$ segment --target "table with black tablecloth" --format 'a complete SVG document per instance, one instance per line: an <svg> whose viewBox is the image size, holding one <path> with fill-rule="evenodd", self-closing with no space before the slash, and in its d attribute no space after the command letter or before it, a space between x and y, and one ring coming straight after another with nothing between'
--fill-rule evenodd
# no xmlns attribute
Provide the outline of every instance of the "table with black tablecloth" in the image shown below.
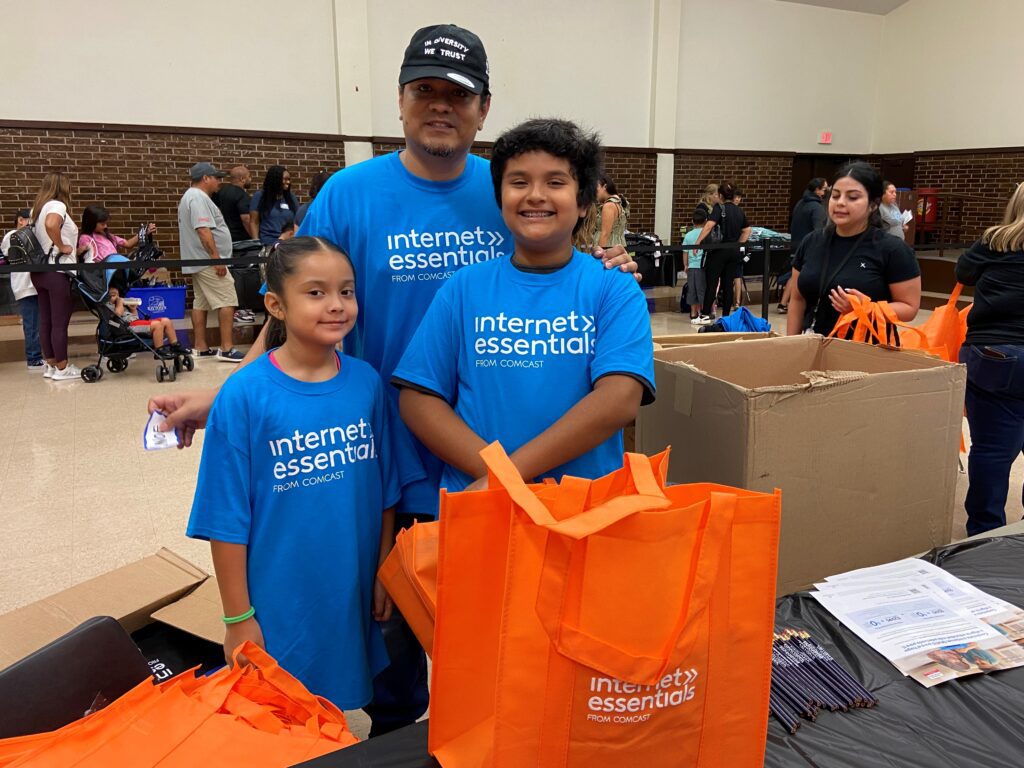
<svg viewBox="0 0 1024 768"><path fill-rule="evenodd" d="M842 713L822 712L815 723L804 722L797 734L789 735L774 718L769 721L765 767L774 768L989 768L1024 765L1024 667L956 680L928 689L908 678L854 635L805 592L780 598L776 612L777 625L806 629L880 700L878 707ZM988 593L1019 606L1024 606L1024 535L1009 535L990 538L972 539L930 552L925 558ZM423 768L439 766L427 753L427 722L421 723L303 764L312 768ZM742 706L742 696L736 696L737 706Z"/></svg>

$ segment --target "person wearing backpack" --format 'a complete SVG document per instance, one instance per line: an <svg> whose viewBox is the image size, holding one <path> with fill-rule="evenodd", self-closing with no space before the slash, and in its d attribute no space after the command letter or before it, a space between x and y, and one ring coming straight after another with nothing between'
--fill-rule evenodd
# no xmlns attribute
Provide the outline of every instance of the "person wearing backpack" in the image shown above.
<svg viewBox="0 0 1024 768"><path fill-rule="evenodd" d="M68 329L73 308L73 300L69 278L62 272L31 272L31 281L38 294L40 341L45 361L44 377L56 381L79 379L80 370L68 362ZM31 210L34 234L46 257L43 263L54 264L74 264L77 260L78 228L68 210L72 203L72 188L69 176L62 172L50 172L45 175Z"/></svg>
<svg viewBox="0 0 1024 768"><path fill-rule="evenodd" d="M625 232L627 224L629 211L629 204L624 195L619 194L615 184L607 174L602 174L599 179L597 199L596 246L607 248L617 245L625 247Z"/></svg>
<svg viewBox="0 0 1024 768"><path fill-rule="evenodd" d="M26 361L29 372L44 372L47 364L43 361L39 339L39 307L37 293L31 282L31 274L27 272L14 272L10 275L12 291L17 302L22 321ZM0 251L6 259L11 238L15 231L31 224L29 209L20 209L15 216L15 229L7 233L0 244Z"/></svg>
<svg viewBox="0 0 1024 768"><path fill-rule="evenodd" d="M713 232L717 229L721 231L721 243L735 243L737 247L733 250L724 248L707 251L705 258L706 280L706 290L703 309L701 315L714 319L713 308L720 281L722 298L721 313L723 317L729 314L733 301L732 279L735 273L737 263L741 263L741 254L738 246L743 243L749 238L751 230L743 210L734 204L735 187L729 182L724 180L719 186L718 194L721 202L715 204L696 243L701 245L709 236L714 243Z"/></svg>

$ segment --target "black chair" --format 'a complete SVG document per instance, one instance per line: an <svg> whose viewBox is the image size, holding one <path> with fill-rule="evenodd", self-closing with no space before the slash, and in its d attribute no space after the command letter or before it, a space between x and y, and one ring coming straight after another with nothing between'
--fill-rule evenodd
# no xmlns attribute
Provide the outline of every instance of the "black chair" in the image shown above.
<svg viewBox="0 0 1024 768"><path fill-rule="evenodd" d="M95 705L111 703L151 675L149 665L127 632L112 617L96 617L85 622L58 639L11 666L0 671L0 739L55 730L80 718Z"/></svg>

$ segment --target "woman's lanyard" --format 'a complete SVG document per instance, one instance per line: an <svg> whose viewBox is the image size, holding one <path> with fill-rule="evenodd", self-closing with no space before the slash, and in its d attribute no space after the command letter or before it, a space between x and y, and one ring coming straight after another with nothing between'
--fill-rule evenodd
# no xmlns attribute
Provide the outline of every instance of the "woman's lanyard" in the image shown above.
<svg viewBox="0 0 1024 768"><path fill-rule="evenodd" d="M806 327L805 332L814 328L825 293L826 286L836 279L858 248L861 242L871 229L870 223L856 240L846 255L835 269L829 275L827 268L831 253L834 240L834 231L829 233L826 244L825 255L819 286L818 298L811 315L810 321Z"/></svg>

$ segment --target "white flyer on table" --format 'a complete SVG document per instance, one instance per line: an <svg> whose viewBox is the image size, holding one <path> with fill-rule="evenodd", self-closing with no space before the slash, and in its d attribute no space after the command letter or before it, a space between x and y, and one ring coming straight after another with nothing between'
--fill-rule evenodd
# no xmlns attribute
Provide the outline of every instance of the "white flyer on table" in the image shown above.
<svg viewBox="0 0 1024 768"><path fill-rule="evenodd" d="M901 672L928 687L962 676L1024 665L1024 650L1017 643L1024 643L1024 613L1010 604L986 594L936 567L919 560L908 560L831 577L810 594L856 634L894 664Z"/></svg>
<svg viewBox="0 0 1024 768"><path fill-rule="evenodd" d="M826 592L856 583L909 583L920 581L939 589L961 609L994 628L1003 635L1016 642L1024 641L1024 610L985 592L931 563L915 558L909 558L873 568L861 569L830 577L823 583L814 585L818 589Z"/></svg>

